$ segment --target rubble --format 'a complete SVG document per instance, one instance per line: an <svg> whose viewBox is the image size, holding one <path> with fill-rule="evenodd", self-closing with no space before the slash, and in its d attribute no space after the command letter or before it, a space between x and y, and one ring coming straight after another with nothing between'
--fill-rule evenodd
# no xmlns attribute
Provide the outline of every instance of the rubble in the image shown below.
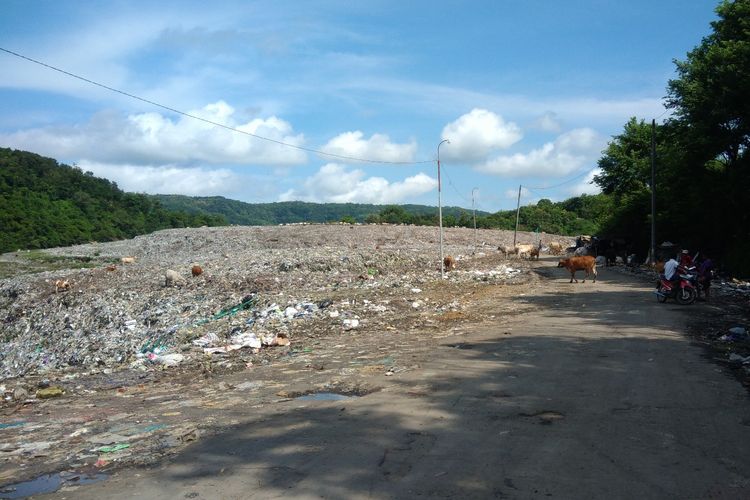
<svg viewBox="0 0 750 500"><path fill-rule="evenodd" d="M440 282L437 228L377 225L346 226L321 224L304 226L171 229L117 242L88 244L43 251L54 258L102 262L99 267L51 271L10 277L0 281L0 343L0 380L34 374L87 372L94 373L126 367L145 369L202 363L205 356L223 355L235 351L256 354L259 349L281 349L294 347L296 335L314 335L374 328L401 315L403 320L417 321L425 311L444 310L453 299L437 304L425 295ZM447 275L446 286L468 283L513 283L526 274L525 262L515 259L511 268L494 248L511 240L512 232L482 229L483 251L474 252L474 231L460 228L445 229L445 249L460 266ZM530 242L538 236L525 234Z"/></svg>

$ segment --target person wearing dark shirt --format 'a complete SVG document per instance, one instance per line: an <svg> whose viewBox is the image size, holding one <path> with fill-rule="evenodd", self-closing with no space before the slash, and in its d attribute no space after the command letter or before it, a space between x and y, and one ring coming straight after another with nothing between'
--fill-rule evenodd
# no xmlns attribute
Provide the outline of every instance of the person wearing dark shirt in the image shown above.
<svg viewBox="0 0 750 500"><path fill-rule="evenodd" d="M691 256L689 254L688 250L682 250L680 257L679 264L682 267L686 269L692 267L693 265L693 260Z"/></svg>
<svg viewBox="0 0 750 500"><path fill-rule="evenodd" d="M705 295L705 300L708 301L709 299L709 293L711 282L713 275L714 265L712 260L708 256L704 254L703 258L698 268L698 279L701 285L701 287Z"/></svg>

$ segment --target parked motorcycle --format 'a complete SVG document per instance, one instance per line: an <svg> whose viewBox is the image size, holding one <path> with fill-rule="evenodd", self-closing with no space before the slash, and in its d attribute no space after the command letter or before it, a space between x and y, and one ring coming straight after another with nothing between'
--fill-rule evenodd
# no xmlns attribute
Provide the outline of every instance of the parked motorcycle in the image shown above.
<svg viewBox="0 0 750 500"><path fill-rule="evenodd" d="M655 292L657 296L657 300L662 303L666 302L668 298L672 298L682 305L688 305L694 303L697 297L698 293L697 289L698 283L697 275L682 271L679 275L679 282L675 287L675 284L666 279L665 275L660 275L660 279L657 282L657 289Z"/></svg>

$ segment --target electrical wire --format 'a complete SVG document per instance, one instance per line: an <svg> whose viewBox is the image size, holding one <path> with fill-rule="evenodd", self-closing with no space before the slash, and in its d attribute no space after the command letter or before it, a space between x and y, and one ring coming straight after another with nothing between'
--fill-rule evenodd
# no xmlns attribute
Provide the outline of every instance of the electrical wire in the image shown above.
<svg viewBox="0 0 750 500"><path fill-rule="evenodd" d="M0 46L1 51L44 67L82 81L148 104L167 110L173 113L197 120L235 132L282 146L320 155L339 159L355 161L366 163L404 165L409 165L431 163L436 160L402 161L393 161L369 159L336 154L292 144L255 134L197 116L174 108L103 84L45 63L32 58L4 48Z"/></svg>
<svg viewBox="0 0 750 500"><path fill-rule="evenodd" d="M580 178L590 173L590 171L586 171L574 177L560 183L551 186L543 187L536 187L522 186L530 190L544 190L556 188L562 186Z"/></svg>

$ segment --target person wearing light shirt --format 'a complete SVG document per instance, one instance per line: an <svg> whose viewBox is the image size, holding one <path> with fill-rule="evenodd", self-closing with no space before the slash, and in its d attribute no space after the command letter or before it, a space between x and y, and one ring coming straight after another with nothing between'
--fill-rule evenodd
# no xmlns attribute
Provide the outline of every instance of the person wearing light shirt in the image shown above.
<svg viewBox="0 0 750 500"><path fill-rule="evenodd" d="M665 263L664 268L664 274L666 279L671 282L674 287L678 284L679 276L679 271L678 273L679 266L679 262L673 257Z"/></svg>

